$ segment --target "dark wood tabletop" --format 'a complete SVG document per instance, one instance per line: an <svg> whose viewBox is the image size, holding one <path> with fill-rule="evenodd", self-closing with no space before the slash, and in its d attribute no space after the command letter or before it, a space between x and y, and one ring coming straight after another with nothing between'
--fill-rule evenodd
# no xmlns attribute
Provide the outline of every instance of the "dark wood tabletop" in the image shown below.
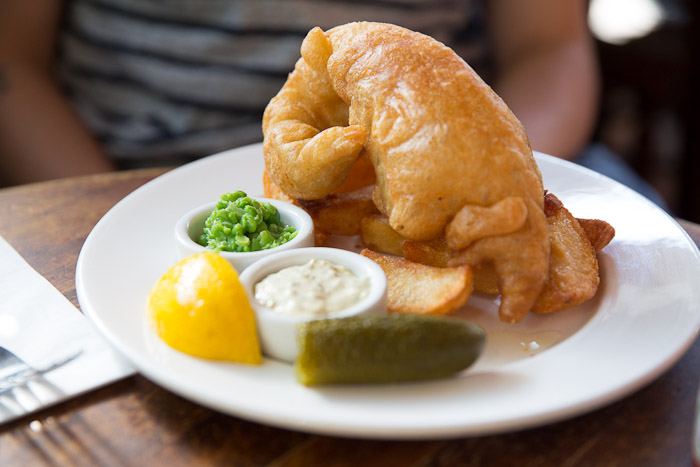
<svg viewBox="0 0 700 467"><path fill-rule="evenodd" d="M629 397L591 413L548 426L503 435L431 441L367 441L315 435L279 429L217 413L176 396L138 375L0 427L0 462L1 466L68 465L233 465L320 466L333 465L362 466L460 466L682 466L691 464L691 444L696 397L700 375L700 342L695 342L687 354L671 369L655 381ZM74 282L76 259L86 236L102 215L127 193L163 172L162 168L60 180L0 190L0 234L41 274L78 307ZM700 225L680 221L696 243L700 245Z"/></svg>

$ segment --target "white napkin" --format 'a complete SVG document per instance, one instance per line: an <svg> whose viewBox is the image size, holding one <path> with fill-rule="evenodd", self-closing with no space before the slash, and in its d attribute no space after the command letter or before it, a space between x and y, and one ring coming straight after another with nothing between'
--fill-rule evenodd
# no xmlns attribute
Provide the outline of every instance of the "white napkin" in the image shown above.
<svg viewBox="0 0 700 467"><path fill-rule="evenodd" d="M133 374L134 370L114 352L93 327L89 320L43 277L26 263L26 261L0 236L0 346L12 352L31 366L41 368L79 352L78 356L59 368L33 379L28 384L0 395L0 424Z"/></svg>

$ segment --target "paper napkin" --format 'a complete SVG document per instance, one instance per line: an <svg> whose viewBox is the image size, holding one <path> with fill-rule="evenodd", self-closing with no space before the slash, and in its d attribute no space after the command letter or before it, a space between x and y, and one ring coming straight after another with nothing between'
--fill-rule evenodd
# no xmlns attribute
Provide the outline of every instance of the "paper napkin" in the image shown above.
<svg viewBox="0 0 700 467"><path fill-rule="evenodd" d="M0 395L0 424L73 397L133 374L134 370L103 340L86 317L43 277L32 268L4 239L0 236L0 346L12 352L31 366L42 368L72 355L79 355L59 368L33 379L27 384Z"/></svg>

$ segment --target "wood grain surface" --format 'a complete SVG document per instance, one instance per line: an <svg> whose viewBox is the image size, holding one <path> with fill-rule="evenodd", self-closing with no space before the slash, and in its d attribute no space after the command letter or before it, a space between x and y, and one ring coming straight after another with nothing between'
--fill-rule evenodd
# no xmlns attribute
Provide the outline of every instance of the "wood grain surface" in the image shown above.
<svg viewBox="0 0 700 467"><path fill-rule="evenodd" d="M691 464L691 442L696 395L700 376L700 343L696 342L685 356L667 373L630 397L589 414L547 426L504 435L434 441L368 441L319 436L273 428L221 414L191 403L157 386L138 375L0 427L0 466L69 465L135 466L140 465L178 465L373 466L403 465L408 466L682 466ZM74 282L76 259L85 237L103 214L126 194L164 171L158 168L56 181L0 190L0 233L38 271L77 306ZM700 225L681 222L696 243L700 243Z"/></svg>

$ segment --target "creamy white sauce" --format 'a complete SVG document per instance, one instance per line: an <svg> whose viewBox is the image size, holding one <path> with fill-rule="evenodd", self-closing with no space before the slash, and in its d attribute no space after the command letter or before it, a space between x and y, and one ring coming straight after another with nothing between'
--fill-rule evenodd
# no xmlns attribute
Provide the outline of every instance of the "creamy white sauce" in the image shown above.
<svg viewBox="0 0 700 467"><path fill-rule="evenodd" d="M302 265L288 267L269 275L255 285L255 298L258 303L278 312L298 316L308 316L322 318L330 317L357 303L369 294L369 282L366 277L361 278L345 267L329 261L320 259L313 259Z"/></svg>

